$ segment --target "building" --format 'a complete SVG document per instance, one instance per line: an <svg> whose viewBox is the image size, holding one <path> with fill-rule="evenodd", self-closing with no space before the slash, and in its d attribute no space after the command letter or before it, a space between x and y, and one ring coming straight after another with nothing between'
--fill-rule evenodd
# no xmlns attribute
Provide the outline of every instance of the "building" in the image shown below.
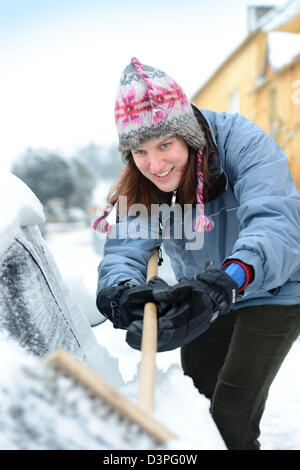
<svg viewBox="0 0 300 470"><path fill-rule="evenodd" d="M198 91L192 98L192 102L200 108L212 109L218 112L226 111L234 113L238 111L254 122L274 138L288 156L289 164L296 186L300 191L300 39L300 1L289 2L281 9L266 7L248 7L248 35Z"/></svg>

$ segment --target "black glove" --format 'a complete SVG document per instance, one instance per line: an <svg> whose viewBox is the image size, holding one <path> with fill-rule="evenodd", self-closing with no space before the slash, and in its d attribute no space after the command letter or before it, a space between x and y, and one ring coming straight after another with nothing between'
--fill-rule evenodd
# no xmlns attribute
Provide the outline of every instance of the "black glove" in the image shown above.
<svg viewBox="0 0 300 470"><path fill-rule="evenodd" d="M126 284L105 288L101 291L99 293L97 297L97 306L100 312L110 320L115 328L127 329L132 322L143 319L144 309L145 302L154 302L152 291L152 284L137 286ZM166 282L159 278L157 278L156 284L160 286L160 290L169 285ZM161 306L158 307L158 316L162 316L165 312Z"/></svg>
<svg viewBox="0 0 300 470"><path fill-rule="evenodd" d="M228 313L231 309L234 303L239 290L238 286L232 278L224 272L220 270L210 270L203 273L199 274L193 279L187 281L183 281L174 286L163 285L157 281L160 278L153 278L148 285L152 290L153 301L159 305L161 310L164 314L158 320L158 338L157 351L161 352L175 349L189 342L206 331L218 315ZM142 320L135 320L130 325L127 332L126 339L127 343L135 349L141 349Z"/></svg>

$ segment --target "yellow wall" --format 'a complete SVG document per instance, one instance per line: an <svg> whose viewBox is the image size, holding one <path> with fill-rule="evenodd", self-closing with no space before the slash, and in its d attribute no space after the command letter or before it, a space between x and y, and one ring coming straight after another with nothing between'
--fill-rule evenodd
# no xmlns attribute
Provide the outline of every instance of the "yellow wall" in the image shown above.
<svg viewBox="0 0 300 470"><path fill-rule="evenodd" d="M289 164L296 186L300 191L300 57L295 60L287 67L278 72L273 74L267 82L256 91L257 113L256 123L266 132L270 133L287 155L289 160ZM275 90L276 96L276 103L274 115L270 114L272 90ZM275 133L272 135L272 122Z"/></svg>
<svg viewBox="0 0 300 470"><path fill-rule="evenodd" d="M289 165L298 191L300 191L300 57L297 57L290 65L278 74L275 74L273 78L274 86L278 87L278 108L279 120L282 125L279 129L279 134L276 139L278 143L283 149L287 155L289 160ZM296 33L300 33L300 13L286 23L277 28L277 31Z"/></svg>

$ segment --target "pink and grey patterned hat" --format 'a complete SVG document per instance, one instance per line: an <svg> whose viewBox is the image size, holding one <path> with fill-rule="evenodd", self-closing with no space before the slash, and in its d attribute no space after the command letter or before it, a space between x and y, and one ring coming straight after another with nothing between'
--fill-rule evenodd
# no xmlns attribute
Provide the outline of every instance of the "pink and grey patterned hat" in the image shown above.
<svg viewBox="0 0 300 470"><path fill-rule="evenodd" d="M119 140L119 148L124 160L128 155L129 150L136 148L149 139L173 135L183 138L189 145L197 150L203 150L205 143L203 131L195 117L189 100L179 85L165 73L152 67L141 64L136 58L132 58L131 62L125 69L121 77L115 105L115 117Z"/></svg>

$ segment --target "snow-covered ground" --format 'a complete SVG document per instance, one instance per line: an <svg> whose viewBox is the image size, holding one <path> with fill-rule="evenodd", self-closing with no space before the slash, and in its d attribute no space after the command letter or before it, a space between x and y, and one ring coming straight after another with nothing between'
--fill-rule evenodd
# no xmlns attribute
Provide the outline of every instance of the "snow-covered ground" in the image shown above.
<svg viewBox="0 0 300 470"><path fill-rule="evenodd" d="M219 449L223 447L223 443L210 418L208 409L210 404L207 399L199 394L193 386L190 379L181 373L179 350L157 354L157 376L156 399L158 413L157 418L172 430L185 437L187 442L194 443L195 448ZM299 367L300 353L300 344L299 339L294 345L282 366L271 388L261 425L261 433L260 441L263 450L300 450L300 399L299 395L300 381L300 371ZM82 302L82 295L77 290L78 280L85 288L85 296L93 305L97 280L97 267L100 260L103 241L98 239L98 255L93 248L93 234L89 227L61 232L49 232L47 242L55 258L61 272L78 302ZM122 392L136 401L136 396L138 384L138 367L141 353L132 349L126 344L124 331L113 329L109 321L93 328L99 344L106 348L109 354L118 360L119 370L126 384ZM166 258L159 274L167 280L171 280L168 261Z"/></svg>

